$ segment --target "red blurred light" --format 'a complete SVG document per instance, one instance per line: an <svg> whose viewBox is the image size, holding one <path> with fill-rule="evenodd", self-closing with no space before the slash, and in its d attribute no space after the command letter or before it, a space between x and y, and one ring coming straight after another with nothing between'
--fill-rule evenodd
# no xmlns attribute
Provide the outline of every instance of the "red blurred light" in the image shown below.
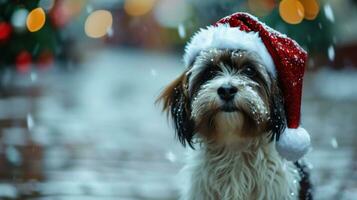
<svg viewBox="0 0 357 200"><path fill-rule="evenodd" d="M22 51L17 55L16 60L16 68L19 73L27 73L30 69L32 61L32 57L30 53L26 51Z"/></svg>
<svg viewBox="0 0 357 200"><path fill-rule="evenodd" d="M0 41L7 41L9 38L12 32L12 28L11 25L5 22L0 22Z"/></svg>
<svg viewBox="0 0 357 200"><path fill-rule="evenodd" d="M45 70L49 68L53 65L54 61L54 58L52 53L48 51L45 51L41 53L38 59L38 68L42 70Z"/></svg>

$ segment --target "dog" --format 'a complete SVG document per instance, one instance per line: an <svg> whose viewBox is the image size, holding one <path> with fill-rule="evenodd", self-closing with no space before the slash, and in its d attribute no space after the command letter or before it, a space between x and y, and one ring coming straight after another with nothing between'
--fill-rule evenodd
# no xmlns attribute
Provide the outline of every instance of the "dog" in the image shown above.
<svg viewBox="0 0 357 200"><path fill-rule="evenodd" d="M302 79L307 58L307 53L296 42L261 23L254 17L246 13L237 13L219 20L215 25L200 30L186 47L184 58L186 69L180 76L167 86L157 100L163 103L163 109L172 119L178 138L182 145L191 147L187 162L182 172L183 179L180 200L312 200L312 187L307 166L300 159L308 150L310 143L310 138L306 130L300 126L300 110L302 87Z"/></svg>
<svg viewBox="0 0 357 200"><path fill-rule="evenodd" d="M311 188L307 167L298 162L293 163L283 160L278 154L275 148L275 141L285 126L285 119L283 101L277 80L268 73L260 57L253 52L242 50L212 49L200 53L191 67L184 72L165 89L159 98L163 103L164 110L171 114L178 138L182 144L198 149L192 152L184 171L187 176L182 192L181 200L219 200L258 199L312 199Z"/></svg>

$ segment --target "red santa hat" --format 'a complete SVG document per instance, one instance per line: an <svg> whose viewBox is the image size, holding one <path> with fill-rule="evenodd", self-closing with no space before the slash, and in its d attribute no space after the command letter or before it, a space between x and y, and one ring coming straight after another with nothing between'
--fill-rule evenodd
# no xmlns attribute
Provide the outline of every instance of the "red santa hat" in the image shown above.
<svg viewBox="0 0 357 200"><path fill-rule="evenodd" d="M287 127L280 137L276 144L276 148L280 155L290 161L295 161L301 158L308 150L310 146L310 137L306 130L300 126L300 114L302 90L303 78L307 57L306 51L299 46L295 41L265 25L256 18L246 13L239 12L222 19L212 26L202 29L196 33L186 47L184 58L185 65L190 66L196 57L201 51L214 48L229 49L239 49L252 51L257 53L261 58L267 69L270 74L278 79L283 94L285 111L287 122Z"/></svg>

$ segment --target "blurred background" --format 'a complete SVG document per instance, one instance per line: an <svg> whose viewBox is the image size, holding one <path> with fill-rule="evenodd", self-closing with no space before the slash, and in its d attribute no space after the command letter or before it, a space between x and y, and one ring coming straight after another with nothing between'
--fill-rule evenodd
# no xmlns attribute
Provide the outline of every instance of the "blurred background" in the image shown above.
<svg viewBox="0 0 357 200"><path fill-rule="evenodd" d="M312 135L314 149L307 156L315 188L316 199L353 200L357 198L357 0L145 0L0 0L0 199L102 199L139 200L171 200L178 199L176 175L183 164L184 150L175 139L173 130L159 107L154 102L160 91L184 69L181 58L185 44L195 31L237 11L245 11L254 14L267 24L297 40L310 54L304 89L302 122Z"/></svg>

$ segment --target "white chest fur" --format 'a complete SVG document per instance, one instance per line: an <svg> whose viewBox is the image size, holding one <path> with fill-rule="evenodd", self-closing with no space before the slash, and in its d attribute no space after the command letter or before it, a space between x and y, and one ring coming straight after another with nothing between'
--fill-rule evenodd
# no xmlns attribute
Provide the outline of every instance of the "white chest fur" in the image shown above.
<svg viewBox="0 0 357 200"><path fill-rule="evenodd" d="M191 152L186 165L181 174L182 182L182 189L181 200L275 200L277 199L288 200L298 199L299 181L299 175L293 163L282 160L277 153L274 144L270 143L253 151L241 152L226 148L212 148L205 146L200 149Z"/></svg>

